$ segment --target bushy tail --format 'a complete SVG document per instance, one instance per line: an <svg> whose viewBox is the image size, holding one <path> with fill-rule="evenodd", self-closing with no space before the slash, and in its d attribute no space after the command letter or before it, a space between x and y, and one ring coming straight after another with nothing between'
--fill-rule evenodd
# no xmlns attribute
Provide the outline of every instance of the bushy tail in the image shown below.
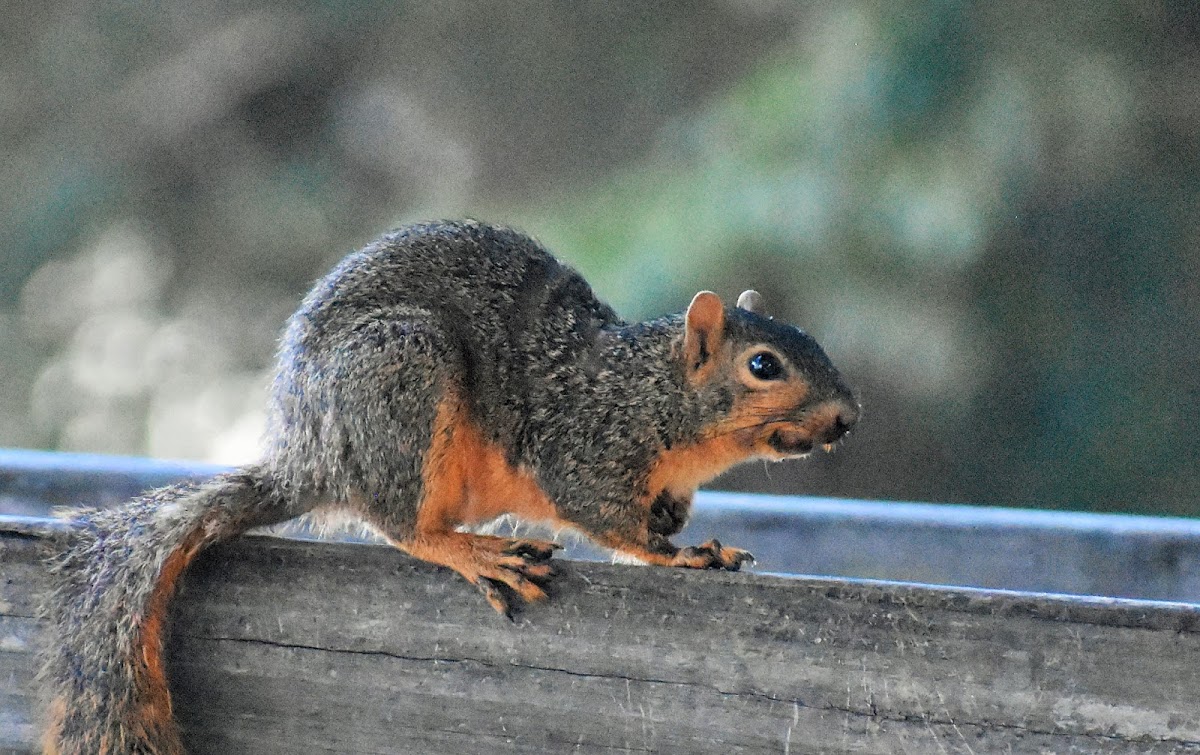
<svg viewBox="0 0 1200 755"><path fill-rule="evenodd" d="M50 564L58 581L45 610L50 620L50 639L42 672L50 700L50 719L44 743L46 753L62 755L137 754L174 755L183 751L173 713L162 659L168 603L186 566L205 546L234 537L252 527L280 522L301 513L298 500L261 467L253 466L198 484L182 484L155 490L116 508L74 512L66 543Z"/></svg>

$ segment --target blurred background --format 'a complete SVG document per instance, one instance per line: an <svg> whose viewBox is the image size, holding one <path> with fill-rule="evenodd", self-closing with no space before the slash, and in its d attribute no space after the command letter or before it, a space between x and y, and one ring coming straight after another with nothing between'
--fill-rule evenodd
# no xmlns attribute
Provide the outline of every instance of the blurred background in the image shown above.
<svg viewBox="0 0 1200 755"><path fill-rule="evenodd" d="M280 326L313 280L344 254L406 220L466 215L528 230L586 275L600 294L631 319L681 310L701 287L728 297L758 287L772 311L813 333L863 396L865 421L834 455L734 471L712 487L846 496L1190 515L1200 514L1200 18L1193 2L784 2L780 1L417 3L365 0L266 2L54 0L4 5L0 50L0 445L231 462L254 458L262 425L266 378Z"/></svg>

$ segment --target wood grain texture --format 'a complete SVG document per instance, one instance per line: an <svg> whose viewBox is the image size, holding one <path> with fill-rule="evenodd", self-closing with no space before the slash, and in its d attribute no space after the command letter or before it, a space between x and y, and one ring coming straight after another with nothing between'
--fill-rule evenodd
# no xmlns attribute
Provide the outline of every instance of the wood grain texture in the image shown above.
<svg viewBox="0 0 1200 755"><path fill-rule="evenodd" d="M901 584L569 563L552 602L531 608L513 624L497 616L474 589L450 571L418 562L388 548L249 537L204 554L190 571L176 606L170 660L177 711L194 753L734 752L738 753L867 752L1200 752L1200 606L925 587ZM36 736L30 719L36 596L46 585L37 557L36 528L0 525L0 750L30 748Z"/></svg>

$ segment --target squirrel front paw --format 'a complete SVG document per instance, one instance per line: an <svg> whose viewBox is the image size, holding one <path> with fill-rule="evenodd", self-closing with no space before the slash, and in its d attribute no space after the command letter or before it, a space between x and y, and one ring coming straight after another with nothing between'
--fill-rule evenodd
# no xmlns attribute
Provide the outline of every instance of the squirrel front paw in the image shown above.
<svg viewBox="0 0 1200 755"><path fill-rule="evenodd" d="M743 563L753 563L755 559L751 553L742 549L730 547L724 547L717 539L712 539L702 545L685 547L679 550L672 560L670 565L684 568L739 570Z"/></svg>

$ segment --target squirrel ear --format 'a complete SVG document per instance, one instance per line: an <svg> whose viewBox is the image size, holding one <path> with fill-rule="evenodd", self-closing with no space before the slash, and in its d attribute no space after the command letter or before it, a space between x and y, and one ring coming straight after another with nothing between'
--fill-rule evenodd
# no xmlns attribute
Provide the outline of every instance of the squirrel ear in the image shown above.
<svg viewBox="0 0 1200 755"><path fill-rule="evenodd" d="M754 290L746 290L739 296L736 307L760 315L765 315L765 304L762 295L758 292Z"/></svg>
<svg viewBox="0 0 1200 755"><path fill-rule="evenodd" d="M688 308L685 317L684 348L685 369L689 377L694 381L700 381L706 378L716 363L714 356L723 343L725 313L723 304L717 294L709 291L702 291L696 294Z"/></svg>

